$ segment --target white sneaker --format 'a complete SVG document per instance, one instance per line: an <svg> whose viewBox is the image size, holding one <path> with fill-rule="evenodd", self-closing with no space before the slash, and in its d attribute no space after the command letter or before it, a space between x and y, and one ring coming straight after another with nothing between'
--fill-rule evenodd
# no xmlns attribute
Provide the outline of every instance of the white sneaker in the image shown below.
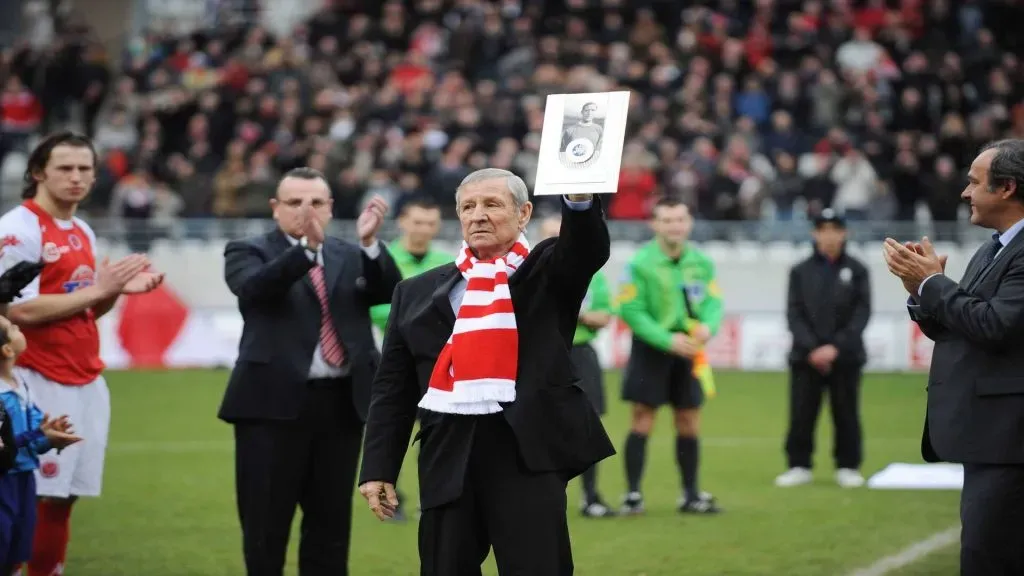
<svg viewBox="0 0 1024 576"><path fill-rule="evenodd" d="M864 485L865 481L862 475L856 469L841 468L836 471L835 478L838 485L844 488L857 488Z"/></svg>
<svg viewBox="0 0 1024 576"><path fill-rule="evenodd" d="M779 487L791 487L810 483L814 479L810 469L801 467L793 467L775 478L775 485Z"/></svg>

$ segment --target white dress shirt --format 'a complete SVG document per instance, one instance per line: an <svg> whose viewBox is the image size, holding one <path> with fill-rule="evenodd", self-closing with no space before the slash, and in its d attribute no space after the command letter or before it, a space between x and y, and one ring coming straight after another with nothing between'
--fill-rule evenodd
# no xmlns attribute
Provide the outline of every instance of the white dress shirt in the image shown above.
<svg viewBox="0 0 1024 576"><path fill-rule="evenodd" d="M308 378L312 380L316 379L339 378L347 376L350 369L348 362L347 350L342 366L336 367L329 365L323 358L318 332L317 344L311 361ZM371 259L376 259L380 253L380 242L378 241L368 247L360 245L365 254ZM315 255L307 251L307 256L318 265L324 266L323 247L322 243L318 248ZM289 235L285 235L291 245L299 245L299 240Z"/></svg>

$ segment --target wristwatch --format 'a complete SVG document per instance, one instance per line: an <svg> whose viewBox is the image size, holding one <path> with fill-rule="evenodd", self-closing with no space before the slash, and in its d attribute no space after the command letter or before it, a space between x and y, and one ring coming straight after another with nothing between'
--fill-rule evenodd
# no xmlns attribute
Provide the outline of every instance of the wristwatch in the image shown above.
<svg viewBox="0 0 1024 576"><path fill-rule="evenodd" d="M304 236L300 238L299 243L311 256L316 256L317 250L311 248L308 244L308 237Z"/></svg>

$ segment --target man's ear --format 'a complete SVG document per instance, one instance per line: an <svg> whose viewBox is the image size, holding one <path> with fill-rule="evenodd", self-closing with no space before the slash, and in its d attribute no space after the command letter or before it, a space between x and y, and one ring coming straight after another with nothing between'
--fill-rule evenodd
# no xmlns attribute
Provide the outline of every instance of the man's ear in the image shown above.
<svg viewBox="0 0 1024 576"><path fill-rule="evenodd" d="M0 351L4 358L12 358L14 355L14 351L10 344L6 343L0 347Z"/></svg>

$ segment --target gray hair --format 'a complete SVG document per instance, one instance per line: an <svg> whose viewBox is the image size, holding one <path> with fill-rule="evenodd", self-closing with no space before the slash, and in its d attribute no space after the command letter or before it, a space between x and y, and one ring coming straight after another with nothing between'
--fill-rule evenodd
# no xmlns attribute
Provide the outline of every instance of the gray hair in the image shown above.
<svg viewBox="0 0 1024 576"><path fill-rule="evenodd" d="M459 202L459 191L467 185L484 181L504 178L508 189L512 195L515 207L517 211L525 204L529 201L529 191L527 186L521 178L508 170L496 168L483 168L475 171L466 176L457 188L455 193L457 205Z"/></svg>
<svg viewBox="0 0 1024 576"><path fill-rule="evenodd" d="M989 186L992 191L998 186L1006 185L1011 181L1016 182L1015 197L1024 200L1024 140L1016 139L1006 139L990 143L983 147L981 152L995 149L995 154L992 159L989 170Z"/></svg>

